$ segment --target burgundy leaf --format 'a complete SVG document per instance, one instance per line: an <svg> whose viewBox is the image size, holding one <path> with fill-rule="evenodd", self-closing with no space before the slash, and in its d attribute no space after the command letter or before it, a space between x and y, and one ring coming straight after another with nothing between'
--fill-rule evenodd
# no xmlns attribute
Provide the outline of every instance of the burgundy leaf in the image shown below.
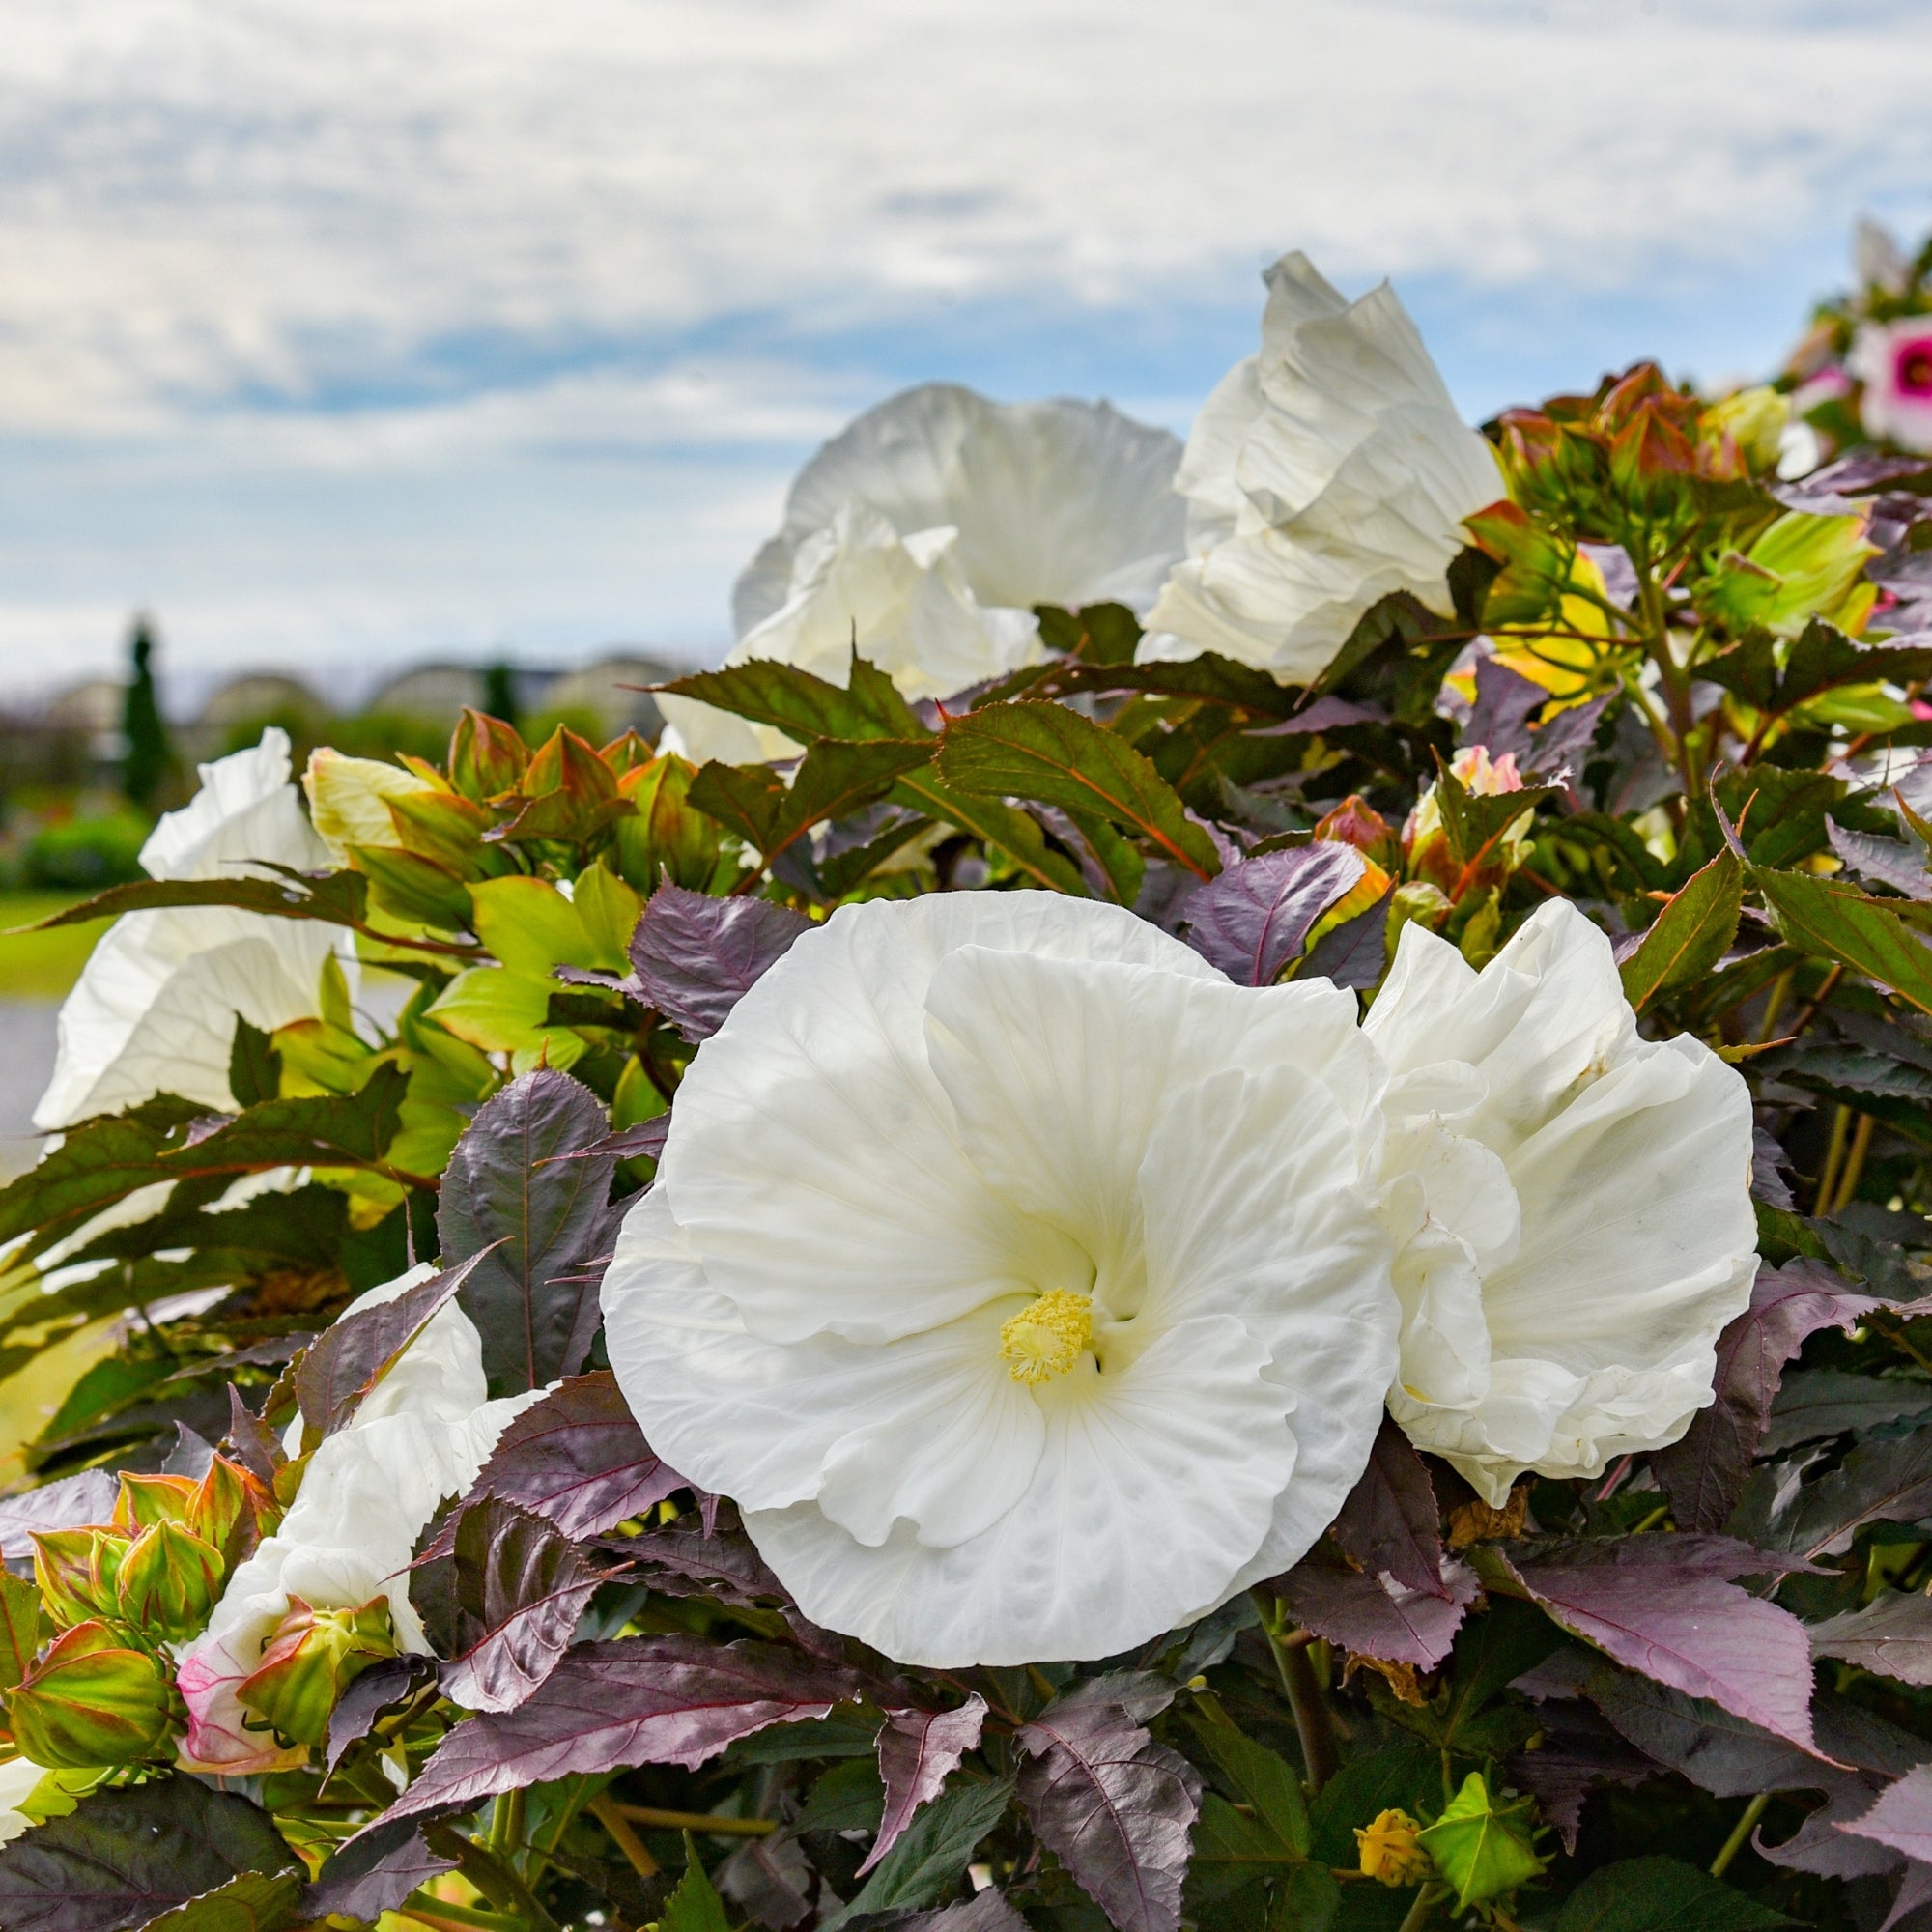
<svg viewBox="0 0 1932 1932"><path fill-rule="evenodd" d="M560 1071L544 1066L517 1078L483 1104L458 1141L442 1177L437 1224L445 1261L479 1260L460 1293L460 1304L478 1328L490 1392L497 1397L540 1387L582 1367L598 1321L597 1277L584 1262L609 1252L613 1230L609 1196L615 1155L558 1162L554 1155L589 1148L609 1133L605 1108L592 1090Z"/></svg>
<svg viewBox="0 0 1932 1932"><path fill-rule="evenodd" d="M1511 1566L1520 1582L1556 1622L1631 1668L1693 1696L1705 1697L1808 1751L1815 1748L1810 1707L1812 1681L1810 1648L1803 1625L1786 1611L1722 1578L1747 1573L1764 1559L1747 1547L1720 1537L1636 1536L1565 1544L1515 1559Z"/></svg>
<svg viewBox="0 0 1932 1932"><path fill-rule="evenodd" d="M266 1485L272 1487L277 1469L287 1461L279 1439L270 1429L248 1409L238 1387L229 1383L230 1421L225 1440L235 1460Z"/></svg>
<svg viewBox="0 0 1932 1932"><path fill-rule="evenodd" d="M713 897L666 882L653 892L630 942L629 951L640 995L693 1043L716 1033L737 1001L812 923L789 909L757 897Z"/></svg>
<svg viewBox="0 0 1932 1932"><path fill-rule="evenodd" d="M304 1910L315 1919L336 1915L373 1925L384 1913L392 1911L425 1882L456 1867L457 1860L432 1851L423 1837L423 1819L394 1820L385 1817L376 1821L341 1846L324 1863L304 1897Z"/></svg>
<svg viewBox="0 0 1932 1932"><path fill-rule="evenodd" d="M1568 1699L1551 1701L1543 1712L1539 1745L1507 1760L1509 1781L1536 1796L1543 1818L1557 1830L1567 1852L1575 1853L1584 1802L1592 1791L1606 1783L1630 1788L1658 1774L1659 1767L1628 1742L1587 1704Z"/></svg>
<svg viewBox="0 0 1932 1932"><path fill-rule="evenodd" d="M1838 1468L1816 1480L1780 1486L1774 1501L1770 1532L1780 1546L1811 1559L1843 1553L1862 1527L1873 1522L1915 1522L1932 1513L1932 1426L1922 1426L1901 1438L1866 1440L1852 1451ZM1765 1480L1762 1471L1753 1486Z"/></svg>
<svg viewBox="0 0 1932 1932"><path fill-rule="evenodd" d="M671 1115L668 1108L638 1123L606 1135L585 1147L550 1156L539 1164L546 1166L557 1161L611 1157L616 1159L643 1157L655 1160L661 1155L670 1126Z"/></svg>
<svg viewBox="0 0 1932 1932"><path fill-rule="evenodd" d="M1343 1506L1331 1531L1343 1548L1370 1575L1385 1572L1407 1590L1443 1596L1438 1502L1427 1468L1400 1428L1384 1414L1366 1469Z"/></svg>
<svg viewBox="0 0 1932 1932"><path fill-rule="evenodd" d="M1880 1925L1879 1932L1889 1932L1909 1915L1932 1900L1932 1866L1909 1861L1901 1875L1899 1888L1887 1918Z"/></svg>
<svg viewBox="0 0 1932 1932"><path fill-rule="evenodd" d="M1054 1704L1016 1735L1030 1761L1021 1769L1017 1789L1035 1831L1121 1932L1178 1932L1191 1830L1199 1809L1202 1786L1193 1766L1152 1738L1121 1704L1079 1700Z"/></svg>
<svg viewBox="0 0 1932 1932"><path fill-rule="evenodd" d="M1917 1767L1889 1787L1866 1813L1839 1825L1839 1831L1872 1840L1923 1864L1932 1864L1932 1763Z"/></svg>
<svg viewBox="0 0 1932 1932"><path fill-rule="evenodd" d="M502 1791L576 1774L594 1775L642 1764L670 1763L694 1770L734 1741L774 1724L817 1719L861 1693L852 1672L777 1646L748 1641L721 1646L693 1635L672 1634L584 1644L571 1649L530 1699L513 1711L475 1717L457 1725L386 1816L407 1817L455 1804L467 1807Z"/></svg>
<svg viewBox="0 0 1932 1932"><path fill-rule="evenodd" d="M1279 723L1244 735L1262 739L1283 736L1311 735L1359 724L1388 724L1390 714L1378 704L1358 702L1330 695L1319 697Z"/></svg>
<svg viewBox="0 0 1932 1932"><path fill-rule="evenodd" d="M788 1932L811 1915L812 1866L797 1840L781 1833L746 1840L711 1874L717 1889L759 1924L776 1932Z"/></svg>
<svg viewBox="0 0 1932 1932"><path fill-rule="evenodd" d="M436 1671L431 1659L414 1654L381 1660L353 1680L328 1717L326 1764L331 1772L351 1747L368 1734L382 1715L405 1703Z"/></svg>
<svg viewBox="0 0 1932 1932"><path fill-rule="evenodd" d="M965 1704L949 1711L901 1710L889 1712L877 1739L879 1768L885 1790L885 1806L875 1842L857 1875L863 1877L879 1863L909 1824L919 1807L933 1799L966 1753L978 1747L988 1706L977 1692Z"/></svg>
<svg viewBox="0 0 1932 1932"><path fill-rule="evenodd" d="M1353 1654L1431 1669L1447 1655L1476 1591L1476 1580L1470 1570L1450 1558L1440 1565L1436 1591L1418 1591L1318 1558L1305 1560L1271 1585L1297 1622Z"/></svg>
<svg viewBox="0 0 1932 1932"><path fill-rule="evenodd" d="M1739 1500L1765 1430L1785 1364L1798 1354L1809 1335L1827 1326L1848 1331L1878 1303L1872 1296L1854 1293L1833 1270L1802 1258L1779 1269L1760 1271L1748 1308L1724 1330L1718 1344L1715 1403L1701 1410L1680 1442L1654 1455L1651 1463L1670 1499L1675 1520L1686 1529L1716 1530L1729 1519Z"/></svg>
<svg viewBox="0 0 1932 1932"><path fill-rule="evenodd" d="M119 1492L116 1478L104 1470L93 1469L0 1499L0 1561L31 1561L35 1553L32 1534L109 1521Z"/></svg>
<svg viewBox="0 0 1932 1932"><path fill-rule="evenodd" d="M1916 1687L1932 1687L1932 1601L1918 1593L1887 1591L1860 1609L1835 1616L1809 1629L1809 1638L1814 1655L1834 1658Z"/></svg>
<svg viewBox="0 0 1932 1932"><path fill-rule="evenodd" d="M1324 978L1341 987L1350 989L1372 987L1379 980L1387 963L1387 916L1393 885L1375 905L1325 932L1315 944L1297 977L1302 980Z"/></svg>
<svg viewBox="0 0 1932 1932"><path fill-rule="evenodd" d="M639 1516L686 1484L649 1448L610 1371L570 1378L510 1422L481 1470L469 1497L498 1496L549 1520L566 1537L576 1539L599 1534L628 1518Z"/></svg>
<svg viewBox="0 0 1932 1932"><path fill-rule="evenodd" d="M345 1317L324 1331L295 1363L291 1377L303 1420L303 1442L307 1448L342 1428L369 1391L446 1302L455 1294L485 1256L477 1253L458 1265L441 1270L388 1300Z"/></svg>
<svg viewBox="0 0 1932 1932"><path fill-rule="evenodd" d="M1239 985L1270 986L1290 960L1299 956L1311 927L1362 877L1366 863L1361 853L1346 843L1326 840L1269 853L1228 867L1189 896L1183 914L1188 943Z"/></svg>
<svg viewBox="0 0 1932 1932"><path fill-rule="evenodd" d="M1000 1892L989 1886L969 1901L918 1915L899 1925L898 1932L1028 1932L1027 1923Z"/></svg>
<svg viewBox="0 0 1932 1932"><path fill-rule="evenodd" d="M453 1538L455 1629L440 1676L442 1691L455 1702L472 1710L499 1713L520 1707L547 1678L567 1650L587 1601L608 1575L548 1521L496 1495L458 1512Z"/></svg>
<svg viewBox="0 0 1932 1932"><path fill-rule="evenodd" d="M745 1608L770 1603L790 1604L789 1594L765 1564L740 1524L734 1508L711 1497L711 1510L682 1517L671 1524L633 1539L610 1539L602 1546L626 1557L638 1578L663 1594L681 1597L705 1596Z"/></svg>

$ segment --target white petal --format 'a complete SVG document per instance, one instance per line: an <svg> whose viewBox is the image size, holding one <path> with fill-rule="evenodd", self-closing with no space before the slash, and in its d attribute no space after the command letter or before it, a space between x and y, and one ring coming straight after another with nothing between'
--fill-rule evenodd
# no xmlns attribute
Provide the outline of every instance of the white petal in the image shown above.
<svg viewBox="0 0 1932 1932"><path fill-rule="evenodd" d="M0 1764L0 1845L11 1842L31 1827L31 1822L20 1808L47 1774L46 1769L23 1757L16 1757Z"/></svg>

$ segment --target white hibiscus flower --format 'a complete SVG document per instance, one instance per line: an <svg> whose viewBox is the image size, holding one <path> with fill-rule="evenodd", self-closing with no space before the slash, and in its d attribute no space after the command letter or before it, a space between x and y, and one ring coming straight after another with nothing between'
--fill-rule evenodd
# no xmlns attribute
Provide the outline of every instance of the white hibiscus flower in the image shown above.
<svg viewBox="0 0 1932 1932"><path fill-rule="evenodd" d="M1188 558L1177 566L1148 618L1140 661L1178 660L1213 651L1292 683L1307 683L1326 668L1364 612L1382 596L1405 588L1446 616L1452 610L1445 572L1465 542L1460 521L1504 495L1501 474L1486 440L1463 424L1409 316L1386 282L1350 304L1296 252L1270 269L1261 354L1236 365L1209 396L1191 433L1177 486L1188 499Z"/></svg>
<svg viewBox="0 0 1932 1932"><path fill-rule="evenodd" d="M1749 1184L1753 1122L1747 1086L1737 1072L1689 1035L1655 1043L1639 1037L1605 934L1567 900L1544 904L1479 975L1448 943L1411 923L1364 1029L1388 1065L1385 1204L1399 1247L1394 1279L1404 1309L1401 1368L1388 1406L1418 1447L1443 1455L1493 1504L1525 1469L1564 1478L1597 1475L1613 1456L1675 1442L1713 1395L1717 1336L1747 1306L1758 1264Z"/></svg>
<svg viewBox="0 0 1932 1932"><path fill-rule="evenodd" d="M909 1662L942 1666L1100 1657L1150 1639L1294 1563L1321 1532L1364 1466L1396 1356L1388 1251L1363 1178L1374 1159L1376 1066L1345 994L1322 982L1259 990L1236 988L1191 951L1122 909L1034 893L966 893L841 908L761 979L699 1053L682 1086L657 1184L627 1220L602 1292L611 1361L652 1444L696 1482L738 1500L752 1538L809 1616Z"/></svg>
<svg viewBox="0 0 1932 1932"><path fill-rule="evenodd" d="M317 1445L284 1521L233 1574L205 1632L185 1651L177 1679L190 1717L180 1758L189 1769L239 1775L299 1764L306 1752L283 1748L238 1701L236 1688L261 1664L264 1645L298 1597L316 1609L353 1609L386 1595L396 1642L405 1651L427 1654L430 1648L408 1594L408 1571L417 1539L444 1498L467 1493L507 1423L543 1392L488 1401L477 1329L453 1300L442 1306L342 1429ZM344 1316L393 1298L436 1272L428 1263L360 1297ZM300 1454L299 1420L289 1451Z"/></svg>
<svg viewBox="0 0 1932 1932"><path fill-rule="evenodd" d="M31 1828L36 1821L21 1808L47 1773L46 1769L22 1756L0 1762L0 1844L10 1843Z"/></svg>
<svg viewBox="0 0 1932 1932"><path fill-rule="evenodd" d="M1181 445L1170 433L1132 421L1106 404L1064 400L1000 405L955 384L912 387L867 412L819 451L793 481L782 527L740 577L732 599L739 642L726 662L778 657L842 686L855 634L861 653L889 670L908 697L943 697L1037 660L1041 651L1033 607L1118 601L1145 613L1182 549L1184 510L1172 490ZM676 697L660 701L674 734L669 748L741 762L797 752L781 734Z"/></svg>
<svg viewBox="0 0 1932 1932"><path fill-rule="evenodd" d="M132 913L118 920L101 939L59 1015L56 1070L34 1115L35 1126L50 1132L96 1114L127 1108L164 1091L225 1112L235 1107L227 1074L237 1014L265 1031L318 1013L322 967L333 952L349 976L355 973L353 942L340 928L223 908L201 906ZM270 727L256 747L200 767L202 789L186 807L162 817L141 851L140 864L156 880L226 879L266 874L264 861L301 869L326 867L329 855L306 819L290 778L289 740L283 731Z"/></svg>

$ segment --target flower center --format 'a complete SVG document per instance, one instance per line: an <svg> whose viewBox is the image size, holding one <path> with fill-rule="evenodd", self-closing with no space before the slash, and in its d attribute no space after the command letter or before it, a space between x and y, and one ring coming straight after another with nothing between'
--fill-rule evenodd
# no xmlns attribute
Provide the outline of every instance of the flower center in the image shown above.
<svg viewBox="0 0 1932 1932"><path fill-rule="evenodd" d="M1091 1342L1093 1330L1091 1296L1056 1288L1040 1294L1032 1304L1007 1321L1000 1330L1000 1352L1013 1380L1026 1384L1039 1384L1070 1371Z"/></svg>
<svg viewBox="0 0 1932 1932"><path fill-rule="evenodd" d="M1899 387L1908 394L1924 395L1932 392L1932 341L1921 338L1903 344L1897 359L1896 371Z"/></svg>

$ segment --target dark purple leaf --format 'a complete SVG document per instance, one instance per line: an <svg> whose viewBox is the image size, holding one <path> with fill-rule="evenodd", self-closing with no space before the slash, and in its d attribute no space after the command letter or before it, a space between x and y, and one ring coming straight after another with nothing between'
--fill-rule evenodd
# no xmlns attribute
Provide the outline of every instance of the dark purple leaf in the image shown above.
<svg viewBox="0 0 1932 1932"><path fill-rule="evenodd" d="M490 1392L498 1396L539 1387L581 1367L598 1320L596 1283L581 1270L585 1261L609 1250L609 1193L615 1156L558 1162L554 1156L588 1148L609 1133L605 1109L590 1090L562 1072L543 1067L518 1078L483 1104L456 1145L442 1179L438 1223L445 1263L478 1259L458 1298L479 1330Z"/></svg>
<svg viewBox="0 0 1932 1932"><path fill-rule="evenodd" d="M1346 1501L1331 1530L1338 1544L1369 1574L1386 1573L1406 1589L1442 1596L1439 1508L1428 1470L1401 1429L1384 1414L1365 1471Z"/></svg>
<svg viewBox="0 0 1932 1932"><path fill-rule="evenodd" d="M1878 1842L1922 1864L1932 1864L1932 1764L1919 1765L1889 1786L1867 1812L1839 1826L1842 1832Z"/></svg>
<svg viewBox="0 0 1932 1932"><path fill-rule="evenodd" d="M322 1333L295 1363L291 1378L303 1421L303 1442L307 1448L342 1428L352 1418L358 1405L439 1311L460 1290L483 1257L475 1255L462 1264L444 1269L390 1299L343 1318Z"/></svg>
<svg viewBox="0 0 1932 1932"><path fill-rule="evenodd" d="M1932 874L1928 874L1924 848L1901 840L1843 828L1827 819L1826 830L1833 850L1850 870L1871 883L1884 885L1915 900L1932 899Z"/></svg>
<svg viewBox="0 0 1932 1932"><path fill-rule="evenodd" d="M124 1932L220 1888L242 1873L281 1873L298 1864L267 1812L239 1794L221 1792L190 1776L177 1776L140 1786L100 1791L82 1799L75 1810L27 1832L0 1850L0 1923L10 1932Z"/></svg>
<svg viewBox="0 0 1932 1932"><path fill-rule="evenodd" d="M1812 1676L1809 1647L1803 1625L1786 1611L1722 1578L1749 1572L1758 1553L1723 1538L1634 1536L1572 1543L1515 1559L1510 1566L1535 1601L1562 1626L1634 1670L1694 1696L1705 1697L1809 1751L1814 1746L1810 1706Z"/></svg>
<svg viewBox="0 0 1932 1932"><path fill-rule="evenodd" d="M1388 724L1390 714L1378 704L1358 702L1330 695L1318 697L1280 723L1244 734L1256 738L1315 734L1361 724Z"/></svg>
<svg viewBox="0 0 1932 1932"><path fill-rule="evenodd" d="M1652 1465L1670 1500L1676 1520L1687 1530L1715 1531L1727 1521L1737 1505L1758 1449L1786 1363L1797 1355L1811 1333L1830 1326L1848 1333L1878 1302L1872 1297L1852 1293L1839 1276L1813 1261L1799 1259L1780 1269L1760 1271L1748 1308L1724 1330L1718 1343L1715 1401L1697 1414L1685 1437L1652 1457Z"/></svg>
<svg viewBox="0 0 1932 1932"><path fill-rule="evenodd" d="M885 1792L885 1806L875 1842L857 1875L863 1877L880 1862L907 1827L919 1807L933 1799L966 1753L978 1747L987 1711L985 1701L974 1692L965 1704L949 1711L899 1710L889 1713L878 1736L878 1762Z"/></svg>
<svg viewBox="0 0 1932 1932"><path fill-rule="evenodd" d="M373 1924L382 1914L395 1909L425 1882L455 1868L457 1861L431 1851L423 1836L423 1819L391 1820L385 1817L370 1825L333 1853L321 1867L304 1899L305 1909L317 1919L333 1915Z"/></svg>
<svg viewBox="0 0 1932 1932"><path fill-rule="evenodd" d="M510 1422L478 1475L469 1499L498 1496L551 1521L567 1538L579 1539L599 1534L626 1519L640 1515L686 1484L649 1448L611 1375L603 1371L567 1379Z"/></svg>
<svg viewBox="0 0 1932 1932"><path fill-rule="evenodd" d="M670 1763L694 1770L735 1740L772 1725L825 1717L838 1703L855 1699L862 1689L851 1671L772 1645L745 1641L720 1646L698 1637L673 1634L579 1645L567 1654L532 1697L514 1711L473 1717L452 1730L412 1785L390 1808L389 1817L411 1816L449 1804L471 1805L499 1792L575 1774L591 1775L642 1764Z"/></svg>
<svg viewBox="0 0 1932 1932"><path fill-rule="evenodd" d="M1814 1655L1834 1658L1918 1688L1932 1687L1932 1601L1918 1593L1886 1591L1861 1609L1844 1613L1809 1628L1809 1637Z"/></svg>
<svg viewBox="0 0 1932 1932"><path fill-rule="evenodd" d="M1377 904L1324 933L1309 952L1297 978L1304 980L1323 978L1348 990L1373 987L1381 978L1386 965L1386 926L1391 889Z"/></svg>
<svg viewBox="0 0 1932 1932"><path fill-rule="evenodd" d="M603 1546L626 1557L638 1579L663 1594L674 1596L707 1596L744 1608L770 1603L790 1604L789 1594L769 1569L738 1521L736 1511L713 1498L713 1520L707 1524L704 1514L683 1516L671 1524L630 1540L608 1539Z"/></svg>
<svg viewBox="0 0 1932 1932"><path fill-rule="evenodd" d="M767 900L750 896L713 897L666 882L651 895L631 941L630 955L642 999L659 1010L689 1041L699 1042L718 1030L737 1001L812 923L803 916Z"/></svg>
<svg viewBox="0 0 1932 1932"><path fill-rule="evenodd" d="M1325 840L1268 853L1229 867L1192 894L1184 908L1186 937L1195 950L1242 986L1271 985L1286 965L1300 954L1310 929L1362 877L1366 863L1361 853L1349 844Z"/></svg>
<svg viewBox="0 0 1932 1932"><path fill-rule="evenodd" d="M642 1157L657 1159L661 1154L669 1130L671 1116L668 1109L634 1125L610 1133L587 1147L549 1157L554 1162L610 1157L616 1159Z"/></svg>
<svg viewBox="0 0 1932 1932"><path fill-rule="evenodd" d="M1839 1468L1814 1482L1777 1486L1772 1519L1760 1539L1810 1559L1842 1553L1864 1525L1875 1522L1915 1522L1932 1514L1932 1424L1897 1439L1866 1441L1853 1450ZM1752 1486L1754 1492L1770 1472L1761 1471Z"/></svg>
<svg viewBox="0 0 1932 1932"><path fill-rule="evenodd" d="M781 1834L747 1839L711 1875L718 1890L758 1924L777 1932L787 1932L811 1915L812 1866L796 1839Z"/></svg>
<svg viewBox="0 0 1932 1932"><path fill-rule="evenodd" d="M969 1901L920 1914L896 1923L894 1932L1028 1932L1027 1922L998 1890L989 1887Z"/></svg>
<svg viewBox="0 0 1932 1932"><path fill-rule="evenodd" d="M1549 700L1549 691L1492 659L1481 659L1475 667L1476 696L1469 717L1459 734L1463 746L1486 746L1492 759L1513 755L1521 776L1555 774L1574 766L1587 753L1608 700L1607 696L1565 709L1540 727L1529 724L1530 716Z"/></svg>
<svg viewBox="0 0 1932 1932"><path fill-rule="evenodd" d="M1056 1703L1017 1733L1016 1741L1031 1760L1019 1771L1018 1792L1035 1831L1121 1932L1178 1932L1191 1830L1200 1806L1202 1783L1192 1765L1159 1743L1120 1705L1095 1700Z"/></svg>
<svg viewBox="0 0 1932 1932"><path fill-rule="evenodd" d="M1544 1707L1540 1744L1507 1760L1509 1781L1536 1797L1543 1818L1558 1832L1567 1852L1575 1853L1584 1802L1591 1792L1607 1783L1630 1788L1657 1775L1659 1767L1634 1747L1590 1707L1577 1700L1557 1700Z"/></svg>
<svg viewBox="0 0 1932 1932"><path fill-rule="evenodd" d="M1777 1141L1760 1127L1754 1127L1751 1191L1755 1198L1783 1211L1795 1211L1796 1204L1781 1171L1790 1165L1788 1157Z"/></svg>
<svg viewBox="0 0 1932 1932"><path fill-rule="evenodd" d="M276 1471L287 1459L276 1434L248 1409L238 1387L231 1382L229 1386L230 1421L225 1442L232 1458L265 1484L272 1488Z"/></svg>
<svg viewBox="0 0 1932 1932"><path fill-rule="evenodd" d="M517 1708L546 1678L568 1648L586 1602L608 1575L547 1520L495 1495L458 1510L448 1534L450 1556L430 1559L448 1570L425 1594L425 1626L446 1661L440 1673L441 1689L453 1701L475 1711L501 1712Z"/></svg>
<svg viewBox="0 0 1932 1932"><path fill-rule="evenodd" d="M331 1772L352 1746L367 1736L381 1716L405 1704L436 1672L431 1659L412 1654L382 1660L354 1679L337 1702L328 1719L326 1761Z"/></svg>
<svg viewBox="0 0 1932 1932"><path fill-rule="evenodd" d="M1297 1622L1353 1654L1430 1670L1447 1655L1476 1591L1476 1579L1468 1569L1451 1559L1441 1564L1436 1591L1419 1592L1316 1557L1305 1560L1271 1585Z"/></svg>
<svg viewBox="0 0 1932 1932"><path fill-rule="evenodd" d="M1909 1861L1901 1873L1899 1887L1888 1916L1879 1927L1879 1932L1890 1932L1909 1916L1932 1901L1932 1866Z"/></svg>
<svg viewBox="0 0 1932 1932"><path fill-rule="evenodd" d="M31 1561L35 1555L32 1534L109 1521L118 1493L117 1479L104 1470L93 1469L0 1499L0 1561Z"/></svg>

